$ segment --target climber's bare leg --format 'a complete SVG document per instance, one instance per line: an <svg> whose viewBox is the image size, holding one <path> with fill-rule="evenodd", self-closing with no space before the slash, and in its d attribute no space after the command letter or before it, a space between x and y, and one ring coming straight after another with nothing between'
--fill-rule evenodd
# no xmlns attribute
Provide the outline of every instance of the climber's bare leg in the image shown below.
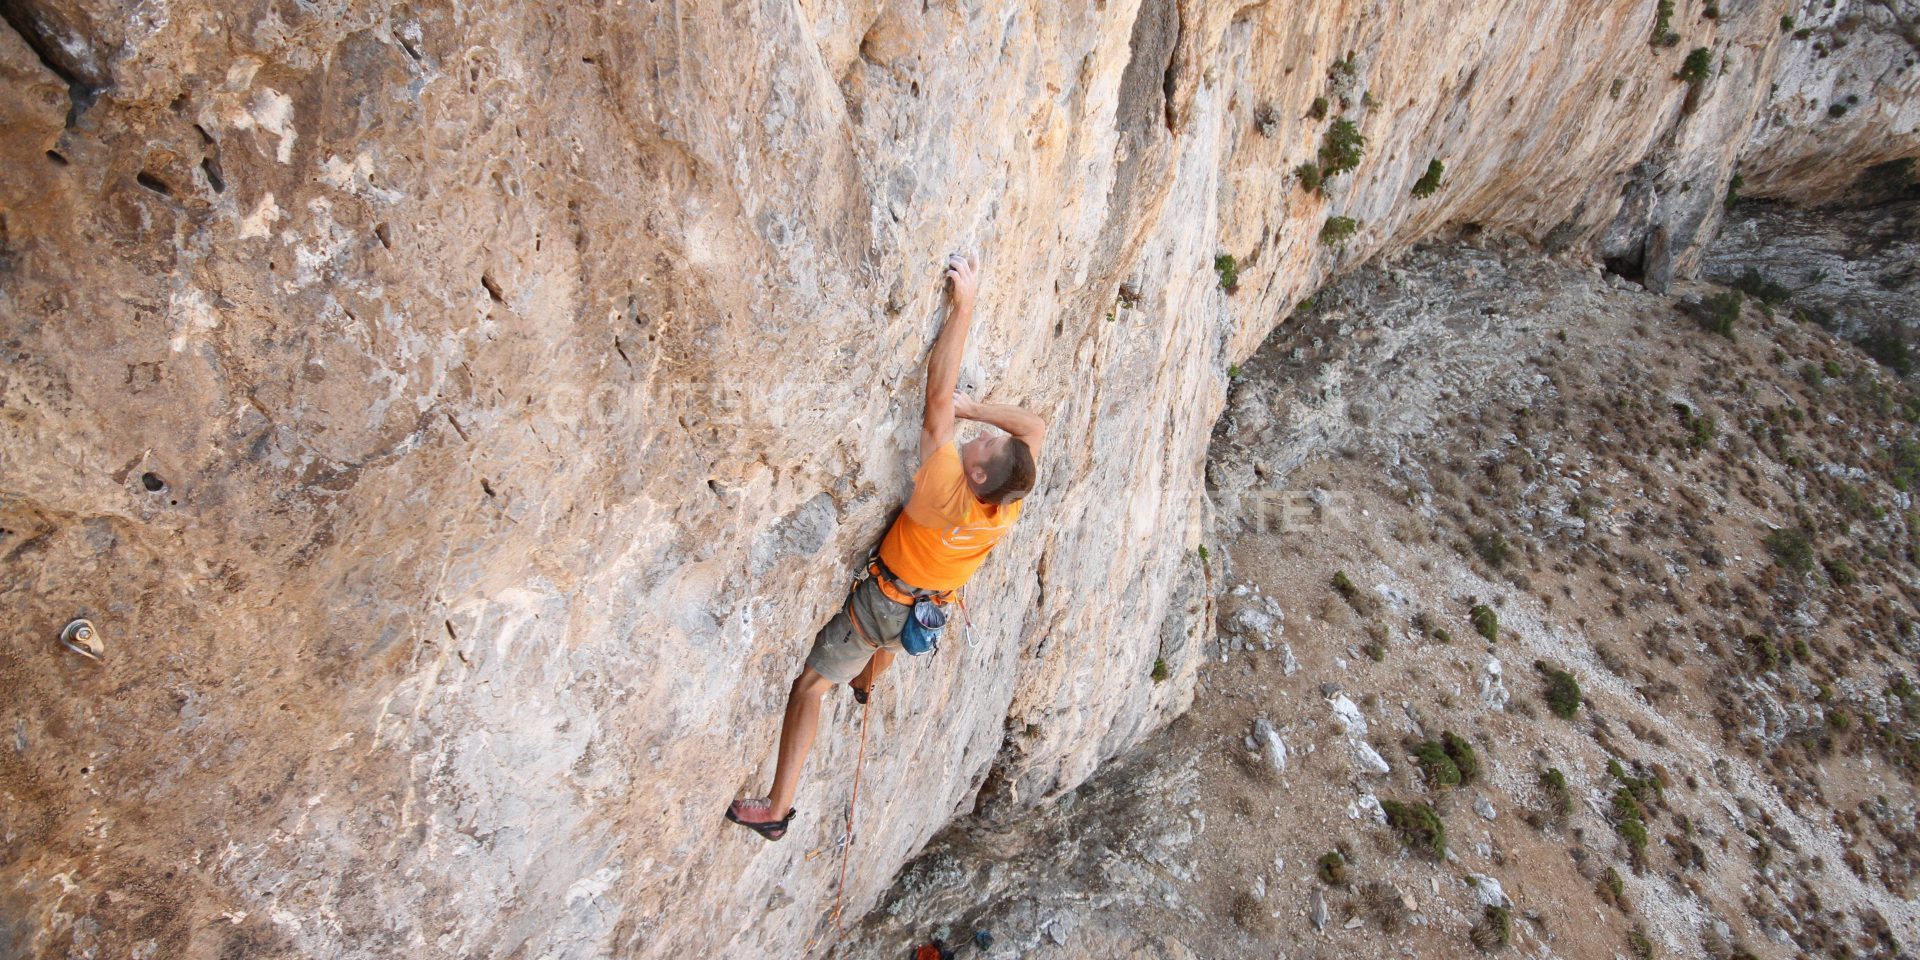
<svg viewBox="0 0 1920 960"><path fill-rule="evenodd" d="M879 675L889 667L895 657L892 650L883 647L876 650L865 668L851 681L854 687L864 690L871 690Z"/></svg>
<svg viewBox="0 0 1920 960"><path fill-rule="evenodd" d="M792 806L800 773L817 733L822 695L835 684L810 667L805 667L792 685L779 741L776 768L769 804L776 817L783 816Z"/></svg>

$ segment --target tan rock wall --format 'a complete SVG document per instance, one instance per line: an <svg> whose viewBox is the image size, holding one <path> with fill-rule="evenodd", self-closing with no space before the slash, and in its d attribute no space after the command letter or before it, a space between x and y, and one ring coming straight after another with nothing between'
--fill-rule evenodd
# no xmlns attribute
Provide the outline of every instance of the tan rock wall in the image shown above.
<svg viewBox="0 0 1920 960"><path fill-rule="evenodd" d="M225 4L5 3L0 259L0 547L13 632L0 660L14 727L0 733L1 944L23 955L248 956L759 956L808 945L832 904L859 717L835 695L788 840L770 847L718 819L728 798L765 785L780 702L807 643L909 484L920 362L940 319L939 257L977 246L987 271L968 377L991 398L1035 405L1055 424L1026 520L969 589L973 639L899 668L874 710L848 910L863 910L905 858L954 814L1042 803L1185 707L1211 607L1196 554L1207 519L1201 462L1231 364L1322 279L1368 255L1468 221L1572 246L1666 230L1682 271L1741 150L1760 151L1774 196L1832 189L1819 134L1751 132L1783 42L1772 7L1729 3L1716 23L1683 8L1678 48L1649 48L1652 3L1035 4ZM1305 116L1337 57L1356 53L1348 110L1369 140L1365 161L1318 198L1291 183L1326 126ZM1838 120L1878 158L1913 151L1913 72L1878 72L1864 96L1908 105ZM1688 47L1735 50L1688 116L1674 71ZM78 614L101 623L111 659L96 667L53 647L58 626ZM1344 252L1314 240L1330 213L1365 221ZM1406 189L1436 155L1449 169L1440 193L1416 202ZM1243 261L1239 291L1224 296L1210 266L1220 251ZM1640 176L1648 204L1622 204L1632 169L1652 157L1664 173ZM1893 48L1859 42L1822 61L1829 68Z"/></svg>

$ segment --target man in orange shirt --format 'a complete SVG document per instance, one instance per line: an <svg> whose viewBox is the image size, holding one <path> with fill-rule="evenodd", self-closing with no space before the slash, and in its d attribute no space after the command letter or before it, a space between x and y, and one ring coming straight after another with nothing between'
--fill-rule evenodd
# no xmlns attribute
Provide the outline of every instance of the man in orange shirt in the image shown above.
<svg viewBox="0 0 1920 960"><path fill-rule="evenodd" d="M1015 405L978 403L956 391L977 288L977 261L956 255L947 261L951 313L929 356L919 465L911 496L839 612L821 631L790 693L780 738L773 786L770 797L734 801L726 817L776 841L783 836L795 812L791 807L800 772L816 734L823 693L841 683L848 683L864 704L876 679L892 662L916 599L928 596L943 600L965 583L1020 514L1021 500L1035 485L1035 459L1046 430L1041 418ZM1005 435L980 436L961 446L955 443L956 417L999 427Z"/></svg>

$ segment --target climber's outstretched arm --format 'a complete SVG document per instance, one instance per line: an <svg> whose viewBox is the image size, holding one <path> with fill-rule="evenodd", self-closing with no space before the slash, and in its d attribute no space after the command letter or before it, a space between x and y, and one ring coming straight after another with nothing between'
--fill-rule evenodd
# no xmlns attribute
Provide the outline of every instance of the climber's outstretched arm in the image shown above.
<svg viewBox="0 0 1920 960"><path fill-rule="evenodd" d="M929 354L920 456L924 460L933 452L954 439L955 425L954 392L957 386L966 342L970 328L977 284L978 263L975 258L955 255L948 258L946 276L951 309L948 318Z"/></svg>
<svg viewBox="0 0 1920 960"><path fill-rule="evenodd" d="M979 403L962 394L954 397L955 413L958 418L986 423L999 428L1027 445L1031 453L1036 457L1044 439L1046 424L1041 417L1017 405L1005 404Z"/></svg>

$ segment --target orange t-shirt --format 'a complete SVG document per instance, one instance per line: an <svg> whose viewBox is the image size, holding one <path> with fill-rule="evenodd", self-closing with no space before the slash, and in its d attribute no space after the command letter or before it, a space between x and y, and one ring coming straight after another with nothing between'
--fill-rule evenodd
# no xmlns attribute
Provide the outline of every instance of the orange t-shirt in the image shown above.
<svg viewBox="0 0 1920 960"><path fill-rule="evenodd" d="M964 474L957 444L950 442L937 448L916 473L912 495L879 548L880 559L895 576L910 586L937 591L955 590L964 584L1020 514L1021 501L1003 505L985 503L974 495Z"/></svg>

